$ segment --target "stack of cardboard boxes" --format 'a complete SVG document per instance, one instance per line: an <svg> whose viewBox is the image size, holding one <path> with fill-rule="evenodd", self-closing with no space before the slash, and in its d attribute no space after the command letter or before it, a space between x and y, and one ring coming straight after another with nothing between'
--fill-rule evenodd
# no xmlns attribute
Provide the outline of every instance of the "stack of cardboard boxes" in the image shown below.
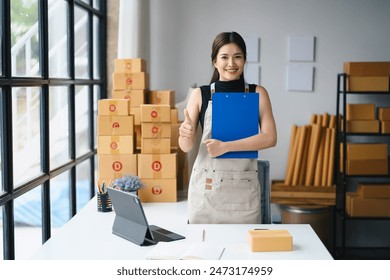
<svg viewBox="0 0 390 280"><path fill-rule="evenodd" d="M384 143L347 143L346 146L347 151L346 152L347 157L345 162L347 175L388 175L388 145ZM341 142L340 147L340 168L341 172L344 172L343 161L343 148L344 146Z"/></svg>
<svg viewBox="0 0 390 280"><path fill-rule="evenodd" d="M356 92L386 92L390 91L389 83L390 71L390 62L345 62L343 66L344 66L344 71L347 75L347 91Z"/></svg>
<svg viewBox="0 0 390 280"><path fill-rule="evenodd" d="M340 170L348 175L388 175L388 143L346 143L344 146L342 142L340 145ZM352 217L390 217L390 184L375 184L374 183L358 183L356 192L346 192L346 213ZM347 91L352 92L363 92L367 94L378 92L386 93L390 91L389 83L390 73L390 62L346 62L344 65L344 71L347 75ZM346 111L346 132L351 133L368 133L377 134L390 132L390 108L375 108L375 104L347 104ZM343 161L344 151L346 147L346 162Z"/></svg>
<svg viewBox="0 0 390 280"><path fill-rule="evenodd" d="M380 124L375 115L376 109L374 102L369 104L347 104L346 111L346 132L353 133L379 133L380 129Z"/></svg>
<svg viewBox="0 0 390 280"><path fill-rule="evenodd" d="M141 152L138 156L138 174L145 187L139 190L139 195L142 201L155 202L170 202L177 201L177 153L171 153L171 108L169 105L149 104L145 104L141 106L141 130L142 134L141 141Z"/></svg>
<svg viewBox="0 0 390 280"><path fill-rule="evenodd" d="M146 70L146 61L140 58L115 59L115 70L113 74L113 84L112 99L99 100L98 125L99 135L98 152L99 162L98 171L99 181L103 180L108 182L125 175L137 175L140 179L144 186L138 193L143 202L172 202L177 201L177 188L178 168L186 166L183 162L179 163L177 158L178 146L178 113L175 107L175 92L171 90L149 90L149 76ZM100 133L105 125L105 134L108 138L104 141L100 137ZM116 109L120 104L121 111L116 110L111 112L109 107L114 105ZM110 121L102 118L104 113L111 117ZM121 117L120 131L116 119L112 119ZM185 184L181 176L180 185ZM122 131L124 127L130 126L126 131ZM110 159L103 153L109 153ZM121 147L126 144L126 151ZM118 140L114 137L123 136ZM115 139L117 144L111 144ZM185 173L183 168L180 172Z"/></svg>
<svg viewBox="0 0 390 280"><path fill-rule="evenodd" d="M103 182L107 185L114 180L128 174L137 174L137 157L134 151L134 117L129 114L129 101L126 99L107 99L98 101L98 184L101 186Z"/></svg>
<svg viewBox="0 0 390 280"><path fill-rule="evenodd" d="M362 184L362 183L358 185L356 192L348 192L346 195L346 213L352 217L390 217L390 184Z"/></svg>

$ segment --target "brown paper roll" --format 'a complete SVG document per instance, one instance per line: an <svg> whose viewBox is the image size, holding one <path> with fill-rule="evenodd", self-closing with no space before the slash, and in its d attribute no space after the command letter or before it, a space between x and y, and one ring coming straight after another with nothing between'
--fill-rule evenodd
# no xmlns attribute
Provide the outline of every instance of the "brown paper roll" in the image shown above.
<svg viewBox="0 0 390 280"><path fill-rule="evenodd" d="M330 116L329 114L325 112L322 117L322 127L327 127L329 126Z"/></svg>
<svg viewBox="0 0 390 280"><path fill-rule="evenodd" d="M307 167L308 156L310 144L311 135L312 131L312 127L311 125L307 125L306 128L307 128L305 140L303 155L302 160L302 164L299 176L298 185L298 186L302 186L304 185Z"/></svg>
<svg viewBox="0 0 390 280"><path fill-rule="evenodd" d="M297 149L298 139L297 134L298 136L298 126L294 125L292 127L290 139L290 145L288 158L286 174L285 183L287 185L291 185L292 183L294 167L296 153Z"/></svg>
<svg viewBox="0 0 390 280"><path fill-rule="evenodd" d="M316 159L316 163L314 181L314 186L321 186L322 180L322 174L324 162L325 139L326 135L325 130L326 130L323 126L321 129L321 138L319 147L318 151L318 155Z"/></svg>
<svg viewBox="0 0 390 280"><path fill-rule="evenodd" d="M304 151L304 147L305 143L307 129L306 126L303 126L299 128L298 135L298 139L297 152L295 160L294 168L292 185L295 186L298 184L299 176L302 164L302 160Z"/></svg>
<svg viewBox="0 0 390 280"><path fill-rule="evenodd" d="M329 156L330 154L329 161L329 166L328 173L327 184L328 186L332 186L333 184L333 174L335 155L334 156L335 150L335 144L336 130L333 128L331 128L331 134L330 147Z"/></svg>
<svg viewBox="0 0 390 280"><path fill-rule="evenodd" d="M322 180L321 184L322 186L326 186L328 185L327 182L329 165L330 155L331 136L331 130L330 128L326 128L325 144L324 157L324 161L322 175Z"/></svg>
<svg viewBox="0 0 390 280"><path fill-rule="evenodd" d="M308 166L305 181L305 185L308 186L313 185L315 169L316 162L316 158L318 154L318 151L321 138L321 126L316 124L312 125L312 135L310 143L308 159Z"/></svg>
<svg viewBox="0 0 390 280"><path fill-rule="evenodd" d="M330 117L329 128L336 128L336 115L331 115Z"/></svg>
<svg viewBox="0 0 390 280"><path fill-rule="evenodd" d="M317 115L316 114L312 114L310 121L310 124L316 124L317 120Z"/></svg>

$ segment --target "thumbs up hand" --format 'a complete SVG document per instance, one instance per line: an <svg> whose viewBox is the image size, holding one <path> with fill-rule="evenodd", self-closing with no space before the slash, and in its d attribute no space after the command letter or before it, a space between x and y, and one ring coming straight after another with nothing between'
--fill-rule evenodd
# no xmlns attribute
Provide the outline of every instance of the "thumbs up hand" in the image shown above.
<svg viewBox="0 0 390 280"><path fill-rule="evenodd" d="M187 110L188 109L184 109L184 113L185 119L181 125L179 129L179 136L186 140L193 139L193 138L195 134L195 124L193 120L191 118Z"/></svg>

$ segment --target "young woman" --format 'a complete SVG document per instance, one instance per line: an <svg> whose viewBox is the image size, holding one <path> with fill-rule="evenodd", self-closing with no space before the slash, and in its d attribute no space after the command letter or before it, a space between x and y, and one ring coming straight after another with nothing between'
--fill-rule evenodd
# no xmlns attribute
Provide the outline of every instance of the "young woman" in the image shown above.
<svg viewBox="0 0 390 280"><path fill-rule="evenodd" d="M266 149L276 145L276 127L268 94L262 86L245 83L243 72L246 61L246 46L242 37L237 32L225 32L217 35L212 46L211 60L215 69L210 84L194 89L188 102L187 107L184 111L185 119L179 130L179 146L185 153L192 149L198 122L200 122L203 132L198 154L194 164L189 184L188 205L189 223L261 223L260 198L260 190L257 169L257 159L236 159L214 158L225 153L233 151L249 151ZM213 92L244 92L246 91L259 93L259 119L260 131L257 135L233 141L224 142L211 138L211 97Z"/></svg>

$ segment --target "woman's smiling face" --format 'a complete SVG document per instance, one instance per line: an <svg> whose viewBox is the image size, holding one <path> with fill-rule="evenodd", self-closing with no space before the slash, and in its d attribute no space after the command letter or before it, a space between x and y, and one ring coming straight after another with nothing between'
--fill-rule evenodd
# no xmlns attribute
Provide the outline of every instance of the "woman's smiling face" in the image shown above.
<svg viewBox="0 0 390 280"><path fill-rule="evenodd" d="M244 70L245 60L244 55L241 49L234 43L230 43L223 46L219 49L218 53L214 62L214 65L217 69L219 73L220 77L220 81L230 81L239 79Z"/></svg>

